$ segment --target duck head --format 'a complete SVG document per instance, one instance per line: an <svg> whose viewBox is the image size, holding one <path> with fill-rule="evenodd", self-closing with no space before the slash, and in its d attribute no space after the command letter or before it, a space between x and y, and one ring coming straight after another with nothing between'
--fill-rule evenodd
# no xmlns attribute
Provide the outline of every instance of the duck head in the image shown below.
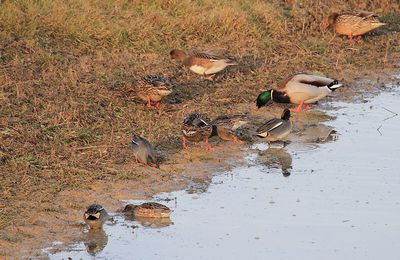
<svg viewBox="0 0 400 260"><path fill-rule="evenodd" d="M272 101L272 94L271 96L272 90L268 90L263 92L258 95L256 102L257 107L260 108L263 106L265 106L269 105Z"/></svg>
<svg viewBox="0 0 400 260"><path fill-rule="evenodd" d="M150 155L148 155L147 158L147 163L150 167L154 167L159 169L160 167L157 161L157 158L154 157Z"/></svg>
<svg viewBox="0 0 400 260"><path fill-rule="evenodd" d="M340 15L337 13L334 13L330 14L328 18L322 23L322 27L321 28L322 32L324 32L335 23L337 18Z"/></svg>
<svg viewBox="0 0 400 260"><path fill-rule="evenodd" d="M171 59L178 60L182 62L186 57L187 56L185 52L181 50L180 50L175 49L170 52Z"/></svg>
<svg viewBox="0 0 400 260"><path fill-rule="evenodd" d="M84 214L84 218L87 220L98 220L100 217L103 210L104 212L104 208L101 205L97 204L93 204L89 206L88 206Z"/></svg>
<svg viewBox="0 0 400 260"><path fill-rule="evenodd" d="M291 114L289 109L285 108L281 116L282 121L283 120L287 120L286 121L290 119Z"/></svg>

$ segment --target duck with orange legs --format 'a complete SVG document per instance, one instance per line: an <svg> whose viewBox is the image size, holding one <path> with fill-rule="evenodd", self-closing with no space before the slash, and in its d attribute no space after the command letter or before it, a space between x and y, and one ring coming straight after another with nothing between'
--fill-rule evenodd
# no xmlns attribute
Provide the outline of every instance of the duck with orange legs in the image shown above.
<svg viewBox="0 0 400 260"><path fill-rule="evenodd" d="M284 80L274 89L264 91L258 95L256 102L258 108L269 105L272 101L280 103L289 103L298 104L297 108L289 110L295 112L300 112L304 104L307 111L309 108L309 104L314 103L324 98L338 88L344 86L338 82L338 80L326 77L303 73L299 73L288 77Z"/></svg>

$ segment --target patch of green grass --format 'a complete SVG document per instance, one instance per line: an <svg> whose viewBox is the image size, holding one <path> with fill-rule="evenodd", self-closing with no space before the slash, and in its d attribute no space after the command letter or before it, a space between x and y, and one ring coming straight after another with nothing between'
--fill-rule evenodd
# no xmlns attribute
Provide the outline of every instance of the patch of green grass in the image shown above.
<svg viewBox="0 0 400 260"><path fill-rule="evenodd" d="M37 169L35 170L43 169L43 168L46 164L46 162L42 159L34 155L23 155L25 156L18 157L13 160L16 164L20 164L28 168Z"/></svg>

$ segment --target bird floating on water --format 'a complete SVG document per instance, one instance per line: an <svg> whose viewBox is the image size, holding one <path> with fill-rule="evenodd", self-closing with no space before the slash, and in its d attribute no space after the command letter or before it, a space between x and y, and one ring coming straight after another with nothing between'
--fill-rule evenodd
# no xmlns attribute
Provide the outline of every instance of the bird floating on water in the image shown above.
<svg viewBox="0 0 400 260"><path fill-rule="evenodd" d="M103 225L110 217L103 207L101 205L97 204L91 204L93 205L89 205L84 213L83 218L86 224L92 229L100 229Z"/></svg>

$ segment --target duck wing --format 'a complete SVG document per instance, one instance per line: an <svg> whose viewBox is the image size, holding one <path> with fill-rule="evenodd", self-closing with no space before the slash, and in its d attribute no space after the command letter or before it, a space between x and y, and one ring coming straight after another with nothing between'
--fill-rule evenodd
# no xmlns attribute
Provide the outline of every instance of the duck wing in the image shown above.
<svg viewBox="0 0 400 260"><path fill-rule="evenodd" d="M229 59L223 56L210 52L205 52L195 51L195 50L191 52L191 56L202 59L213 60L213 61L222 60L229 60Z"/></svg>
<svg viewBox="0 0 400 260"><path fill-rule="evenodd" d="M159 88L163 88L170 89L175 86L169 80L161 76L155 75L148 75L144 77L144 81L147 83Z"/></svg>
<svg viewBox="0 0 400 260"><path fill-rule="evenodd" d="M272 119L271 119L257 129L256 131L259 135L265 133L269 133L275 129L276 129L283 125L284 123L284 121L282 119L274 118Z"/></svg>
<svg viewBox="0 0 400 260"><path fill-rule="evenodd" d="M334 79L328 78L326 77L309 74L298 74L293 77L291 77L293 78L289 81L297 83L310 85L316 87L323 87L328 85L334 81Z"/></svg>
<svg viewBox="0 0 400 260"><path fill-rule="evenodd" d="M363 18L378 17L375 13L367 11L355 9L350 9L342 13L343 15L348 14L346 15L351 15L358 16Z"/></svg>

